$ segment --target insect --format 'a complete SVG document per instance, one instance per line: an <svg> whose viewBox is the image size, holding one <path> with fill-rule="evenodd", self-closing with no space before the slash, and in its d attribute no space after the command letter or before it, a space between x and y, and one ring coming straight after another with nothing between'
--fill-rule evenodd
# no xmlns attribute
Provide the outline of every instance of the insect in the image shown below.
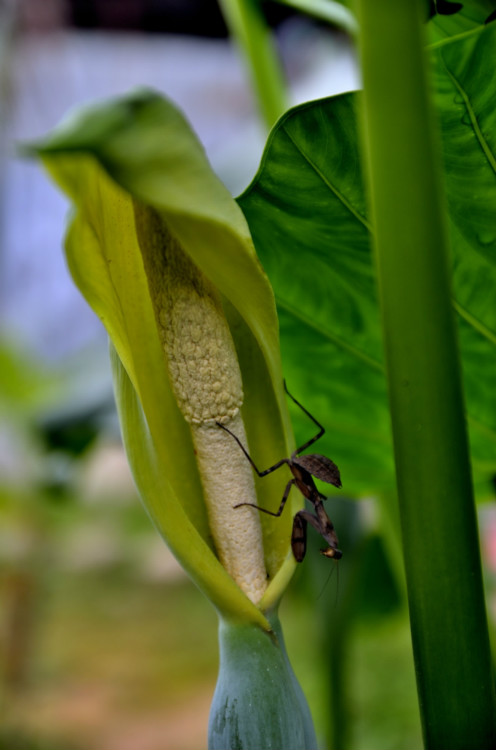
<svg viewBox="0 0 496 750"><path fill-rule="evenodd" d="M320 551L324 556L338 560L342 557L342 551L338 548L339 542L334 527L325 510L323 502L327 498L317 490L313 477L341 488L340 473L338 467L327 457L317 454L299 455L324 435L325 429L289 392L284 381L285 391L292 400L315 424L319 429L318 433L292 453L291 457L282 459L264 471L259 470L241 442L228 428L218 422L216 424L232 436L241 449L259 477L265 477L286 463L294 476L287 484L278 511L273 512L252 503L240 503L232 507L250 506L278 518L282 513L292 486L296 486L307 500L313 505L314 513L304 510L297 512L293 521L291 543L293 554L298 563L305 558L307 523L314 527L329 545Z"/></svg>

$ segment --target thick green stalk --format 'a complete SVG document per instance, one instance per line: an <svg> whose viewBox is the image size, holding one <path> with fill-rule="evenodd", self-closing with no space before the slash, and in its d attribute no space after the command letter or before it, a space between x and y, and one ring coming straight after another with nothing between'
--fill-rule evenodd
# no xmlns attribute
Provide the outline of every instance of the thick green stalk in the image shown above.
<svg viewBox="0 0 496 750"><path fill-rule="evenodd" d="M286 653L282 632L277 616L273 614L269 617L273 630L269 635L256 625L221 620L219 630L220 654L220 669L210 714L208 738L208 750L264 750L284 748L291 750L317 750L317 742L308 705L293 671Z"/></svg>
<svg viewBox="0 0 496 750"><path fill-rule="evenodd" d="M495 701L465 420L460 367L453 315L443 200L439 177L438 150L429 97L422 34L421 3L359 0L361 35L360 41L364 84L364 126L378 273L404 551L418 689L426 747L443 749L492 748L496 746Z"/></svg>
<svg viewBox="0 0 496 750"><path fill-rule="evenodd" d="M270 29L265 20L259 0L220 0L220 5L231 34L240 48L246 59L251 75L260 110L266 125L270 129L287 108L286 85L281 65L272 37Z"/></svg>

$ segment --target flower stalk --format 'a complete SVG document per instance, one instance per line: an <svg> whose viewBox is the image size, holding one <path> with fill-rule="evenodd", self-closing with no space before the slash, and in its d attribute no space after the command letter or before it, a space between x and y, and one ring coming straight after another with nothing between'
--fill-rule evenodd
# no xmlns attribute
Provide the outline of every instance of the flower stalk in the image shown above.
<svg viewBox="0 0 496 750"><path fill-rule="evenodd" d="M450 258L436 120L432 106L422 21L425 9L423 2L399 3L359 1L361 31L360 44L364 82L363 105L363 139L368 166L368 177L393 437L403 549L420 710L426 748L495 748L496 739L494 674L492 670L467 431L462 376L452 298Z"/></svg>
<svg viewBox="0 0 496 750"><path fill-rule="evenodd" d="M318 745L309 707L290 664L286 651L279 619L273 613L270 617L272 637L253 626L220 621L219 631L220 669L209 718L208 743L209 750L230 750L235 747L247 750L264 750L286 748L293 750L317 750Z"/></svg>

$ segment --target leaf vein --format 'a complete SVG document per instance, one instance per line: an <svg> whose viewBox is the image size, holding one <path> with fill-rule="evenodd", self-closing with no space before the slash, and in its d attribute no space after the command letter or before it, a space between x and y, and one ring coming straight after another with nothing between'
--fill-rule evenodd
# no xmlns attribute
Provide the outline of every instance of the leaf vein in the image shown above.
<svg viewBox="0 0 496 750"><path fill-rule="evenodd" d="M463 319L475 330L492 343L496 345L496 334L477 318L473 315L454 298L452 302L455 309L462 319Z"/></svg>
<svg viewBox="0 0 496 750"><path fill-rule="evenodd" d="M471 103L470 98L468 94L449 68L443 56L443 62L448 76L463 99L475 134L480 146L493 170L496 174L496 159L483 134L476 115Z"/></svg>
<svg viewBox="0 0 496 750"><path fill-rule="evenodd" d="M365 353L352 346L343 339L318 325L314 320L306 316L281 297L277 293L275 294L277 306L290 314L300 320L300 322L316 331L321 335L344 350L345 350L374 370L384 374L384 368L382 364Z"/></svg>
<svg viewBox="0 0 496 750"><path fill-rule="evenodd" d="M285 124L283 127L285 133L301 156L337 198L368 231L371 232L371 226L367 220L361 215L345 197L328 179L326 176L312 160L297 141L292 135Z"/></svg>

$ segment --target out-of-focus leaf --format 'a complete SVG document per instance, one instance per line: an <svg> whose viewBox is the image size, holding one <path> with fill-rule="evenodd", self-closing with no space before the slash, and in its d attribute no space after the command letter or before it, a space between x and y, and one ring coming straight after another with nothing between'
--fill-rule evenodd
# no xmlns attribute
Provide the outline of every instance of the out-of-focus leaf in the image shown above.
<svg viewBox="0 0 496 750"><path fill-rule="evenodd" d="M358 24L353 14L348 8L345 3L337 2L333 0L277 0L283 4L292 7L303 13L313 16L319 19L344 30L351 34L356 34L358 31Z"/></svg>
<svg viewBox="0 0 496 750"><path fill-rule="evenodd" d="M55 402L62 386L62 377L50 371L39 362L17 348L4 342L0 344L0 414L8 415L12 418L31 417L35 416Z"/></svg>

